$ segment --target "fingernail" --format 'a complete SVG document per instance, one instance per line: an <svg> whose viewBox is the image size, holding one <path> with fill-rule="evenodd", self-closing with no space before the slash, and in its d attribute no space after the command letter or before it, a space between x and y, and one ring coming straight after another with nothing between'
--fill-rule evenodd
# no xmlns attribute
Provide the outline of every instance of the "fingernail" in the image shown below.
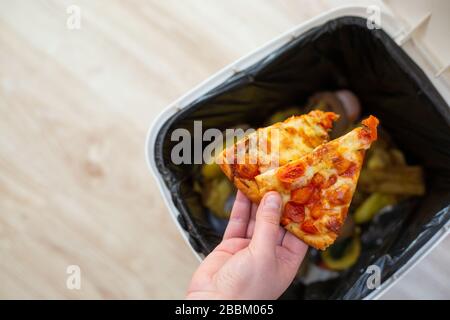
<svg viewBox="0 0 450 320"><path fill-rule="evenodd" d="M281 204L280 197L276 194L270 193L266 198L264 202L264 206L269 209L279 209Z"/></svg>

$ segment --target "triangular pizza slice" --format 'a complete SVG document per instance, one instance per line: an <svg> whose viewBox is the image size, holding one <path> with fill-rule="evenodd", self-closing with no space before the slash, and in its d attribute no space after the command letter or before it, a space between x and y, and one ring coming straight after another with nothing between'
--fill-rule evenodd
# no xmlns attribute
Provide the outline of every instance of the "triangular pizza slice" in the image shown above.
<svg viewBox="0 0 450 320"><path fill-rule="evenodd" d="M261 196L254 178L258 175L269 170L286 164L310 152L315 148L329 140L328 132L332 127L333 121L337 120L339 116L332 112L324 112L316 110L304 115L297 116L293 116L282 122L277 123L268 127L261 128L241 139L232 146L225 149L216 159L216 163L218 163L225 174L234 184L239 189L251 200L256 203L259 203Z"/></svg>
<svg viewBox="0 0 450 320"><path fill-rule="evenodd" d="M319 249L324 250L335 241L347 215L347 212L355 190L363 162L365 151L377 137L378 118L371 116L362 121L362 127L356 128L345 135L319 146L304 156L281 167L269 170L255 177L261 195L272 190L280 192L283 199L283 212L280 224L307 244Z"/></svg>

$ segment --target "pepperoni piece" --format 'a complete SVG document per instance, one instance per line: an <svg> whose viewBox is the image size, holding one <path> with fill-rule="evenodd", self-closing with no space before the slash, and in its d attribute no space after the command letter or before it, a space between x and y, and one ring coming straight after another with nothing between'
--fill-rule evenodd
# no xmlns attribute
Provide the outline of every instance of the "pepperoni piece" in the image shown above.
<svg viewBox="0 0 450 320"><path fill-rule="evenodd" d="M291 199L296 202L302 204L306 204L313 193L314 189L313 186L309 185L292 191L291 194Z"/></svg>
<svg viewBox="0 0 450 320"><path fill-rule="evenodd" d="M329 188L331 186L336 183L337 179L337 175L334 174L332 175L327 179L321 174L320 173L316 173L313 177L311 181L311 184L318 188L325 189Z"/></svg>
<svg viewBox="0 0 450 320"><path fill-rule="evenodd" d="M314 186L319 187L325 182L325 178L322 174L318 173L316 173L313 177L311 181L311 182Z"/></svg>
<svg viewBox="0 0 450 320"><path fill-rule="evenodd" d="M314 188L312 193L307 202L307 204L314 204L320 202L321 194L321 190L317 188Z"/></svg>
<svg viewBox="0 0 450 320"><path fill-rule="evenodd" d="M302 223L304 221L305 215L305 209L303 205L292 201L288 201L285 206L283 217L287 218L293 221L298 223Z"/></svg>
<svg viewBox="0 0 450 320"><path fill-rule="evenodd" d="M309 115L318 119L321 126L325 129L331 129L332 127L333 121L337 120L339 117L339 115L333 112L323 112L318 110L314 110L309 113Z"/></svg>
<svg viewBox="0 0 450 320"><path fill-rule="evenodd" d="M337 179L337 175L333 174L334 175L331 175L328 179L322 186L324 189L328 188L336 183Z"/></svg>
<svg viewBox="0 0 450 320"><path fill-rule="evenodd" d="M329 230L336 233L340 230L341 226L341 222L335 217L330 217L326 225Z"/></svg>
<svg viewBox="0 0 450 320"><path fill-rule="evenodd" d="M353 162L339 155L335 157L332 160L334 168L337 170L338 175L342 175L348 168L354 164Z"/></svg>
<svg viewBox="0 0 450 320"><path fill-rule="evenodd" d="M341 176L348 177L353 177L353 175L357 172L358 168L358 165L356 163L352 162L350 166L341 174Z"/></svg>
<svg viewBox="0 0 450 320"><path fill-rule="evenodd" d="M370 129L366 128L367 127L363 127L359 130L358 134L358 138L365 142L367 142L366 141L370 143L371 139L371 133Z"/></svg>
<svg viewBox="0 0 450 320"><path fill-rule="evenodd" d="M365 132L367 136L370 140L370 142L377 140L377 127L379 123L379 120L375 117L371 115L366 119L361 122L366 127L362 129L361 132Z"/></svg>
<svg viewBox="0 0 450 320"><path fill-rule="evenodd" d="M283 226L285 226L292 222L292 220L286 217L282 216L280 220L280 224Z"/></svg>
<svg viewBox="0 0 450 320"><path fill-rule="evenodd" d="M327 197L330 203L336 205L341 205L350 202L352 196L351 191L351 189L349 185L342 185L340 186L334 190L333 190L327 194Z"/></svg>
<svg viewBox="0 0 450 320"><path fill-rule="evenodd" d="M325 215L329 215L333 213L334 211L331 209L327 209L323 207L324 206L319 203L317 203L317 204L311 207L309 207L310 216L315 220L322 218Z"/></svg>
<svg viewBox="0 0 450 320"><path fill-rule="evenodd" d="M331 129L333 125L333 121L337 120L339 117L339 115L333 112L325 112L326 117L321 121L322 126L326 129Z"/></svg>
<svg viewBox="0 0 450 320"><path fill-rule="evenodd" d="M322 217L325 213L325 212L320 205L316 205L310 208L310 214L313 219L318 219Z"/></svg>
<svg viewBox="0 0 450 320"><path fill-rule="evenodd" d="M252 179L258 175L260 174L259 167L260 166L256 163L258 159L251 159L250 155L245 153L244 158L245 159L240 160L240 159L236 157L234 161L236 162L232 165L234 174L237 176L241 178L248 179ZM240 162L243 161L243 163Z"/></svg>
<svg viewBox="0 0 450 320"><path fill-rule="evenodd" d="M252 179L258 175L259 175L259 168L257 164L235 164L234 167L234 172L238 177L246 179Z"/></svg>
<svg viewBox="0 0 450 320"><path fill-rule="evenodd" d="M277 175L278 179L284 183L291 183L303 175L305 171L305 166L301 163L297 163L295 164L289 164L284 167L282 167L277 171Z"/></svg>
<svg viewBox="0 0 450 320"><path fill-rule="evenodd" d="M312 221L308 220L304 222L303 222L301 226L301 229L305 232L311 234L316 234L318 233L318 229L317 229Z"/></svg>

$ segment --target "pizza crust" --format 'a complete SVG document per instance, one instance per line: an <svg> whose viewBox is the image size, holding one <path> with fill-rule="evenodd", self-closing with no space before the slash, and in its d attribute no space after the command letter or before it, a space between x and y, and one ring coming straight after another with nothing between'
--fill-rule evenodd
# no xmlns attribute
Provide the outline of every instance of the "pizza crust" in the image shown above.
<svg viewBox="0 0 450 320"><path fill-rule="evenodd" d="M320 250L325 250L329 246L334 243L338 235L336 232L329 232L316 235L309 234L304 232L300 229L300 224L292 222L283 227L293 234L304 242L308 245Z"/></svg>
<svg viewBox="0 0 450 320"><path fill-rule="evenodd" d="M219 162L220 167L223 172L231 182L235 185L237 189L244 193L251 201L258 204L262 197L257 184L254 179L247 179L236 176L235 172L234 172L232 164L227 163L226 158L226 154L227 150L225 150L220 154L221 160L216 162Z"/></svg>

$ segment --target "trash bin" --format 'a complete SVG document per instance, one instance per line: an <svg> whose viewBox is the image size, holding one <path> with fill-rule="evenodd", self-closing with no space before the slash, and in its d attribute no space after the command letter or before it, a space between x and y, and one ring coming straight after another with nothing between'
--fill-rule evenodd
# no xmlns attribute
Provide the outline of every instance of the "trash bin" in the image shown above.
<svg viewBox="0 0 450 320"><path fill-rule="evenodd" d="M450 223L450 85L443 75L448 71L450 56L447 34L429 34L421 29L450 30L449 19L442 19L444 14L450 14L448 2L438 1L441 10L437 10L435 0L426 11L424 1L416 11L411 9L416 1L398 1L395 7L380 12L380 28L373 28L373 23L368 23L367 7L345 7L324 14L293 29L259 49L225 68L173 103L158 117L149 130L146 145L147 159L171 215L195 254L200 260L215 247L221 238L208 220L199 197L192 189L193 173L200 165L192 164L175 165L171 160L171 150L176 142L171 141L171 132L180 127L193 133L195 120L202 120L203 129L216 128L223 130L244 122L249 123L256 128L263 125L265 118L283 105L303 105L312 93L323 90L351 89L361 101L363 115L374 114L405 153L409 163L420 164L425 170L427 195L401 204L372 224L362 240L362 253L356 265L338 278L309 285L293 283L284 297L298 299L372 299L378 297L448 234ZM381 273L381 285L375 290L365 285L370 274L365 271L369 265L377 265ZM400 18L392 12L410 12L414 17ZM414 16L413 12L423 12L425 17Z"/></svg>

